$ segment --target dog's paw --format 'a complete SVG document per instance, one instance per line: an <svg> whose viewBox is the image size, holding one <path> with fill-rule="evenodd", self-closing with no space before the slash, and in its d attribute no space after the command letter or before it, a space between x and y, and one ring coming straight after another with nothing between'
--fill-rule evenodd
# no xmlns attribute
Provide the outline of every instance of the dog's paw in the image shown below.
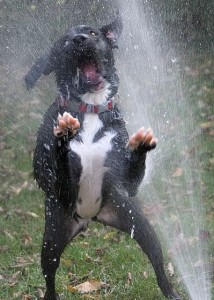
<svg viewBox="0 0 214 300"><path fill-rule="evenodd" d="M131 150L135 150L139 148L143 148L145 151L149 151L155 148L158 140L154 136L152 129L150 128L146 130L142 127L134 134L130 138L128 143L127 146L129 146Z"/></svg>
<svg viewBox="0 0 214 300"><path fill-rule="evenodd" d="M59 124L55 127L54 125L54 131L53 129L54 134L56 137L60 137L68 135L73 136L80 127L80 123L79 123L78 119L75 118L71 116L71 114L67 112L64 112L63 115L59 114L57 120L57 124Z"/></svg>

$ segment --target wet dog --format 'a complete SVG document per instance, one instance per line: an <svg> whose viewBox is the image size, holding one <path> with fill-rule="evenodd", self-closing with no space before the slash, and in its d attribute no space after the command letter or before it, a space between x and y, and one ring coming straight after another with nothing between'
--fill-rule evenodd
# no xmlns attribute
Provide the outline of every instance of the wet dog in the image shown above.
<svg viewBox="0 0 214 300"><path fill-rule="evenodd" d="M59 95L49 108L39 129L34 158L34 172L36 180L45 193L45 229L41 257L42 268L47 288L45 296L45 300L53 300L58 299L55 289L55 274L60 262L60 257L67 244L80 232L85 229L90 221L95 221L112 226L131 235L138 243L149 259L155 271L159 287L167 298L174 299L181 299L169 283L164 270L162 250L156 234L144 215L136 196L145 172L145 164L147 152L155 148L157 141L151 129L140 128L130 139L126 130L124 121L116 103L119 79L116 73L113 53L113 49L117 47L117 42L122 30L122 22L119 15L114 22L97 29L86 26L80 26L69 29L64 36L57 41L48 53L38 59L25 78L27 88L31 89L42 74L46 75L55 72Z"/></svg>

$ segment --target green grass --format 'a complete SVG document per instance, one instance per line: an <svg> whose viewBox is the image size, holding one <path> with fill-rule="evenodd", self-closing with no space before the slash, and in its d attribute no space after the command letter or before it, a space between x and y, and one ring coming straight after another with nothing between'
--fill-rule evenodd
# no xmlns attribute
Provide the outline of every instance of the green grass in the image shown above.
<svg viewBox="0 0 214 300"><path fill-rule="evenodd" d="M0 203L0 300L23 299L39 299L38 290L46 291L40 268L40 252L44 222L44 214L43 193L39 191L32 177L32 156L35 139L35 134L40 122L39 114L33 118L28 114L32 111L38 111L38 105L41 112L45 110L45 103L33 101L33 95L27 95L22 89L14 99L15 90L13 88L1 97L0 101L2 109L1 114L1 133L2 137L0 163L1 170ZM158 288L153 270L147 259L136 244L130 237L115 230L98 225L92 224L84 235L77 236L63 253L61 263L56 280L58 293L65 295L63 299L92 299L157 300L165 299ZM186 89L189 90L188 99L194 110L198 128L203 123L213 120L214 113L213 98L214 94L213 79L213 74L204 70L213 70L208 60L214 60L206 58L206 59L194 61L192 68L199 69L198 76L185 75L185 80ZM214 148L212 127L208 127L195 141L194 147L199 148L200 164L202 171L203 192L202 199L205 209L205 224L212 238L208 241L210 260L213 264L214 259L213 254L214 217L213 200L214 189L213 182L214 174L213 170ZM89 298L76 292L71 292L67 289L67 285L73 285L74 278L78 283L93 279L107 283L109 286L94 294ZM174 275L171 279L182 295L186 294L178 276ZM167 247L164 247L166 264L170 261L167 255ZM155 189L160 189L163 185L157 181ZM6 88L7 82L5 78L1 78ZM182 184L182 177L175 182ZM131 273L131 282L127 279ZM184 197L188 202L188 198L184 193ZM43 94L40 99L45 99ZM25 97L29 97L27 103Z"/></svg>

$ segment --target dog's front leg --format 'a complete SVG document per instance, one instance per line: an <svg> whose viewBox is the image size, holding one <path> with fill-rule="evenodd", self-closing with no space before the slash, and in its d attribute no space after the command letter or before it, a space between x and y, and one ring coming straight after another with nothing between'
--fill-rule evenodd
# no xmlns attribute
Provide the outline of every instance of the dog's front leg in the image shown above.
<svg viewBox="0 0 214 300"><path fill-rule="evenodd" d="M127 233L136 240L144 252L148 257L153 266L157 278L158 284L162 292L167 298L181 300L180 296L173 289L165 274L162 251L160 243L158 239L154 230L144 215L137 199L135 198L128 198L124 190L113 190L109 189L105 191L104 190L104 194L109 195L106 203L97 216L97 221L107 225L111 226Z"/></svg>
<svg viewBox="0 0 214 300"><path fill-rule="evenodd" d="M129 147L131 151L130 159L129 161L127 170L125 184L126 182L126 187L131 197L136 195L138 191L138 188L145 174L145 170L146 166L145 164L146 160L146 156L147 152L155 148L157 144L157 139L155 138L153 133L151 129L149 129L145 130L144 128L140 128L132 137L130 137L127 147Z"/></svg>
<svg viewBox="0 0 214 300"><path fill-rule="evenodd" d="M45 225L45 230L44 234L42 250L41 255L41 262L44 278L45 276L46 286L47 288L44 300L55 300L59 299L59 298L55 291L55 277L56 271L59 265L61 255L64 249L71 239L75 237L81 230L85 229L87 225L87 221L80 219L74 218L68 213L67 209L62 206L54 197L49 196L46 200Z"/></svg>

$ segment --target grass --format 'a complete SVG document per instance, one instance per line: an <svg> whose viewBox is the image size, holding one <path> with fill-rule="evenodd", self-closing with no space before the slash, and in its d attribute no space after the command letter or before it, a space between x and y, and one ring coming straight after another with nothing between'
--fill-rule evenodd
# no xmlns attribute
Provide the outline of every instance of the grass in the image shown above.
<svg viewBox="0 0 214 300"><path fill-rule="evenodd" d="M35 134L41 120L37 107L43 112L46 106L43 93L41 98L35 99L33 95L28 95L21 89L17 92L16 87L12 87L8 91L7 86L10 80L9 76L0 78L4 86L0 101L2 108L0 130L2 138L0 146L1 151L0 164L1 168L0 205L0 300L22 299L27 300L40 298L45 290L44 280L40 268L40 252L44 223L44 213L43 195L34 182L32 175L32 156L35 139ZM115 230L98 225L92 224L86 232L74 239L64 252L56 280L58 292L63 295L62 299L92 299L157 300L165 299L158 288L152 267L137 245L130 237ZM205 219L207 231L211 237L208 242L210 259L212 265L214 260L213 255L214 216L213 199L214 158L213 127L212 123L214 114L213 99L214 92L212 71L213 63L212 58L205 58L191 62L189 73L185 74L185 88L189 90L188 101L192 106L197 119L198 128L202 128L202 135L195 140L194 147L199 148L200 162L202 169L203 195L202 199L205 209ZM100 290L89 295L82 295L77 292L73 292L68 287L91 279L108 284ZM171 279L187 300L184 290L178 276L173 276ZM32 115L31 111L38 111ZM167 264L169 260L165 254Z"/></svg>

